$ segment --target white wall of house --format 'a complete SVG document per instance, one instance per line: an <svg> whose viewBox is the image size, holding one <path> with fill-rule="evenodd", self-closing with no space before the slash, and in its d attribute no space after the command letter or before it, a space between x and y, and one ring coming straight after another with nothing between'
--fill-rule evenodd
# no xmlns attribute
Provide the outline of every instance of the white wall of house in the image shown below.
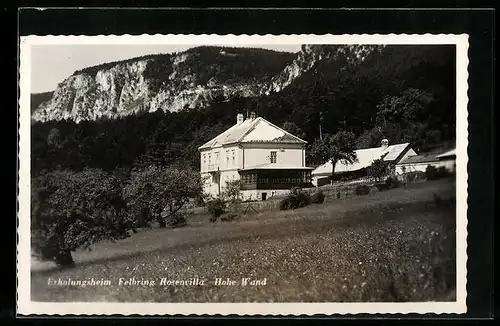
<svg viewBox="0 0 500 326"><path fill-rule="evenodd" d="M200 151L200 173L208 172L212 170L217 170L217 166L221 172L223 171L241 168L242 162L242 156L241 149L236 145L231 146L221 146L207 149Z"/></svg>
<svg viewBox="0 0 500 326"><path fill-rule="evenodd" d="M203 189L205 193L215 196L219 195L219 186L216 174L207 172L200 175L205 181ZM220 171L220 188L221 194L226 188L227 183L235 180L239 180L241 175L235 170L230 171Z"/></svg>
<svg viewBox="0 0 500 326"><path fill-rule="evenodd" d="M262 194L265 193L266 195L266 199L270 199L274 196L281 196L289 193L291 191L287 189L281 189L275 190L277 189L271 190L259 189L257 190L242 190L241 192L242 196L242 200L253 200L258 201L262 200Z"/></svg>
<svg viewBox="0 0 500 326"><path fill-rule="evenodd" d="M326 177L328 176L317 175L313 175L311 179L313 186L318 186L318 182L320 178L321 179Z"/></svg>
<svg viewBox="0 0 500 326"><path fill-rule="evenodd" d="M249 168L260 165L267 164L275 164L278 166L286 166L305 167L305 150L301 144L266 144L252 143L250 144L242 144L242 156L244 156L244 161L243 168ZM271 156L276 155L276 159L275 163L271 163ZM276 154L272 154L273 151Z"/></svg>
<svg viewBox="0 0 500 326"><path fill-rule="evenodd" d="M241 167L243 162L242 159L242 151L240 147L236 145L232 145L228 146L221 146L200 151L200 170L202 178L205 178L204 188L204 192L211 195L216 196L219 194L219 183L216 181L220 181L220 191L223 192L225 190L227 181L239 180L240 177L238 171ZM215 172L218 168L220 175L220 180L217 180Z"/></svg>

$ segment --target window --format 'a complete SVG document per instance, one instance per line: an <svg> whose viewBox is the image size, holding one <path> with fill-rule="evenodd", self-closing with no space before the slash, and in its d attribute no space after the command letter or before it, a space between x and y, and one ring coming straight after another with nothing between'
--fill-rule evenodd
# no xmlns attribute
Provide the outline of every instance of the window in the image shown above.
<svg viewBox="0 0 500 326"><path fill-rule="evenodd" d="M275 151L271 151L270 156L270 162L272 163L276 163L277 159L277 152Z"/></svg>
<svg viewBox="0 0 500 326"><path fill-rule="evenodd" d="M220 162L220 153L218 152L215 153L216 157L215 160L215 164L218 166Z"/></svg>
<svg viewBox="0 0 500 326"><path fill-rule="evenodd" d="M232 150L232 163L234 167L235 165L235 150Z"/></svg>
<svg viewBox="0 0 500 326"><path fill-rule="evenodd" d="M203 154L203 168L207 167L206 166L206 154Z"/></svg>
<svg viewBox="0 0 500 326"><path fill-rule="evenodd" d="M248 184L250 183L250 175L246 174L244 175L243 176L243 183Z"/></svg>
<svg viewBox="0 0 500 326"><path fill-rule="evenodd" d="M259 179L259 183L268 183L269 180L268 177L260 177Z"/></svg>
<svg viewBox="0 0 500 326"><path fill-rule="evenodd" d="M244 174L242 177L242 182L245 184L253 184L257 183L257 175L255 174Z"/></svg>
<svg viewBox="0 0 500 326"><path fill-rule="evenodd" d="M226 167L229 167L230 163L229 164L230 160L229 150L227 150L226 153Z"/></svg>

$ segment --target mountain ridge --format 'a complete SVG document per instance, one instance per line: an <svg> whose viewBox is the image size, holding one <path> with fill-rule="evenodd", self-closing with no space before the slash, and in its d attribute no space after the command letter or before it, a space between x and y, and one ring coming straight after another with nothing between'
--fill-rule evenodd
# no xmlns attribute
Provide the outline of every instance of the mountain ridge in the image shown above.
<svg viewBox="0 0 500 326"><path fill-rule="evenodd" d="M253 48L209 47L195 47L182 52L170 54L154 54L87 67L76 71L60 83L49 100L44 101L34 108L32 118L36 121L62 120L67 119L78 122L84 120L95 120L102 117L115 118L141 112L154 112L158 110L174 112L187 108L204 107L217 96L228 98L235 96L260 96L262 85L273 76L279 73L295 58L296 54L292 53Z"/></svg>
<svg viewBox="0 0 500 326"><path fill-rule="evenodd" d="M49 100L40 103L33 111L32 120L43 122L53 120L93 121L102 118L115 118L147 112L177 112L181 110L206 107L217 98L221 97L227 100L236 97L257 97L282 91L319 62L336 58L340 54L351 53L351 60L362 60L376 47L357 45L344 46L336 45L303 45L298 53L274 51L267 49L207 46L195 47L182 52L169 54L154 54L91 66L76 71L60 83Z"/></svg>

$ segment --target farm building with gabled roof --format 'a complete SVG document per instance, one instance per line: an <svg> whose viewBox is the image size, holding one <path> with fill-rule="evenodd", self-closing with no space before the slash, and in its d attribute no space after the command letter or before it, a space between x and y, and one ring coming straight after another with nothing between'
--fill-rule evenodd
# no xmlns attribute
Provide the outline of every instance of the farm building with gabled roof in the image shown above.
<svg viewBox="0 0 500 326"><path fill-rule="evenodd" d="M445 167L449 172L455 172L456 164L455 166L456 158L456 149L447 150L438 148L428 152L413 156L408 157L402 160L396 164L395 170L396 174L402 174L415 171L425 172L428 166L433 166L437 168L441 167Z"/></svg>
<svg viewBox="0 0 500 326"><path fill-rule="evenodd" d="M411 148L410 143L405 143L389 145L388 140L384 139L379 147L355 150L357 161L351 164L343 162L338 162L335 167L334 176L333 180L339 179L345 177L354 176L361 177L366 175L366 170L372 163L375 159L382 159L386 162L393 164L396 164L400 161L406 158L418 154ZM326 162L312 171L312 181L314 185L320 186L332 182L332 162Z"/></svg>

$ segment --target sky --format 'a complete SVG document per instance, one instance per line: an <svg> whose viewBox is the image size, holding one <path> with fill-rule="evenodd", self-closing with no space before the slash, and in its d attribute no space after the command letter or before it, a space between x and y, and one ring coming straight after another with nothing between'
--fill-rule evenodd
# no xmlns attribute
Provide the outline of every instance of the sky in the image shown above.
<svg viewBox="0 0 500 326"><path fill-rule="evenodd" d="M53 91L57 85L77 70L87 67L108 62L117 61L150 54L168 53L184 51L197 45L69 45L65 44L63 45L33 45L31 48L31 93L40 93L48 91ZM296 52L300 51L301 45L297 44L275 45L249 45L245 47L264 48L277 51Z"/></svg>

